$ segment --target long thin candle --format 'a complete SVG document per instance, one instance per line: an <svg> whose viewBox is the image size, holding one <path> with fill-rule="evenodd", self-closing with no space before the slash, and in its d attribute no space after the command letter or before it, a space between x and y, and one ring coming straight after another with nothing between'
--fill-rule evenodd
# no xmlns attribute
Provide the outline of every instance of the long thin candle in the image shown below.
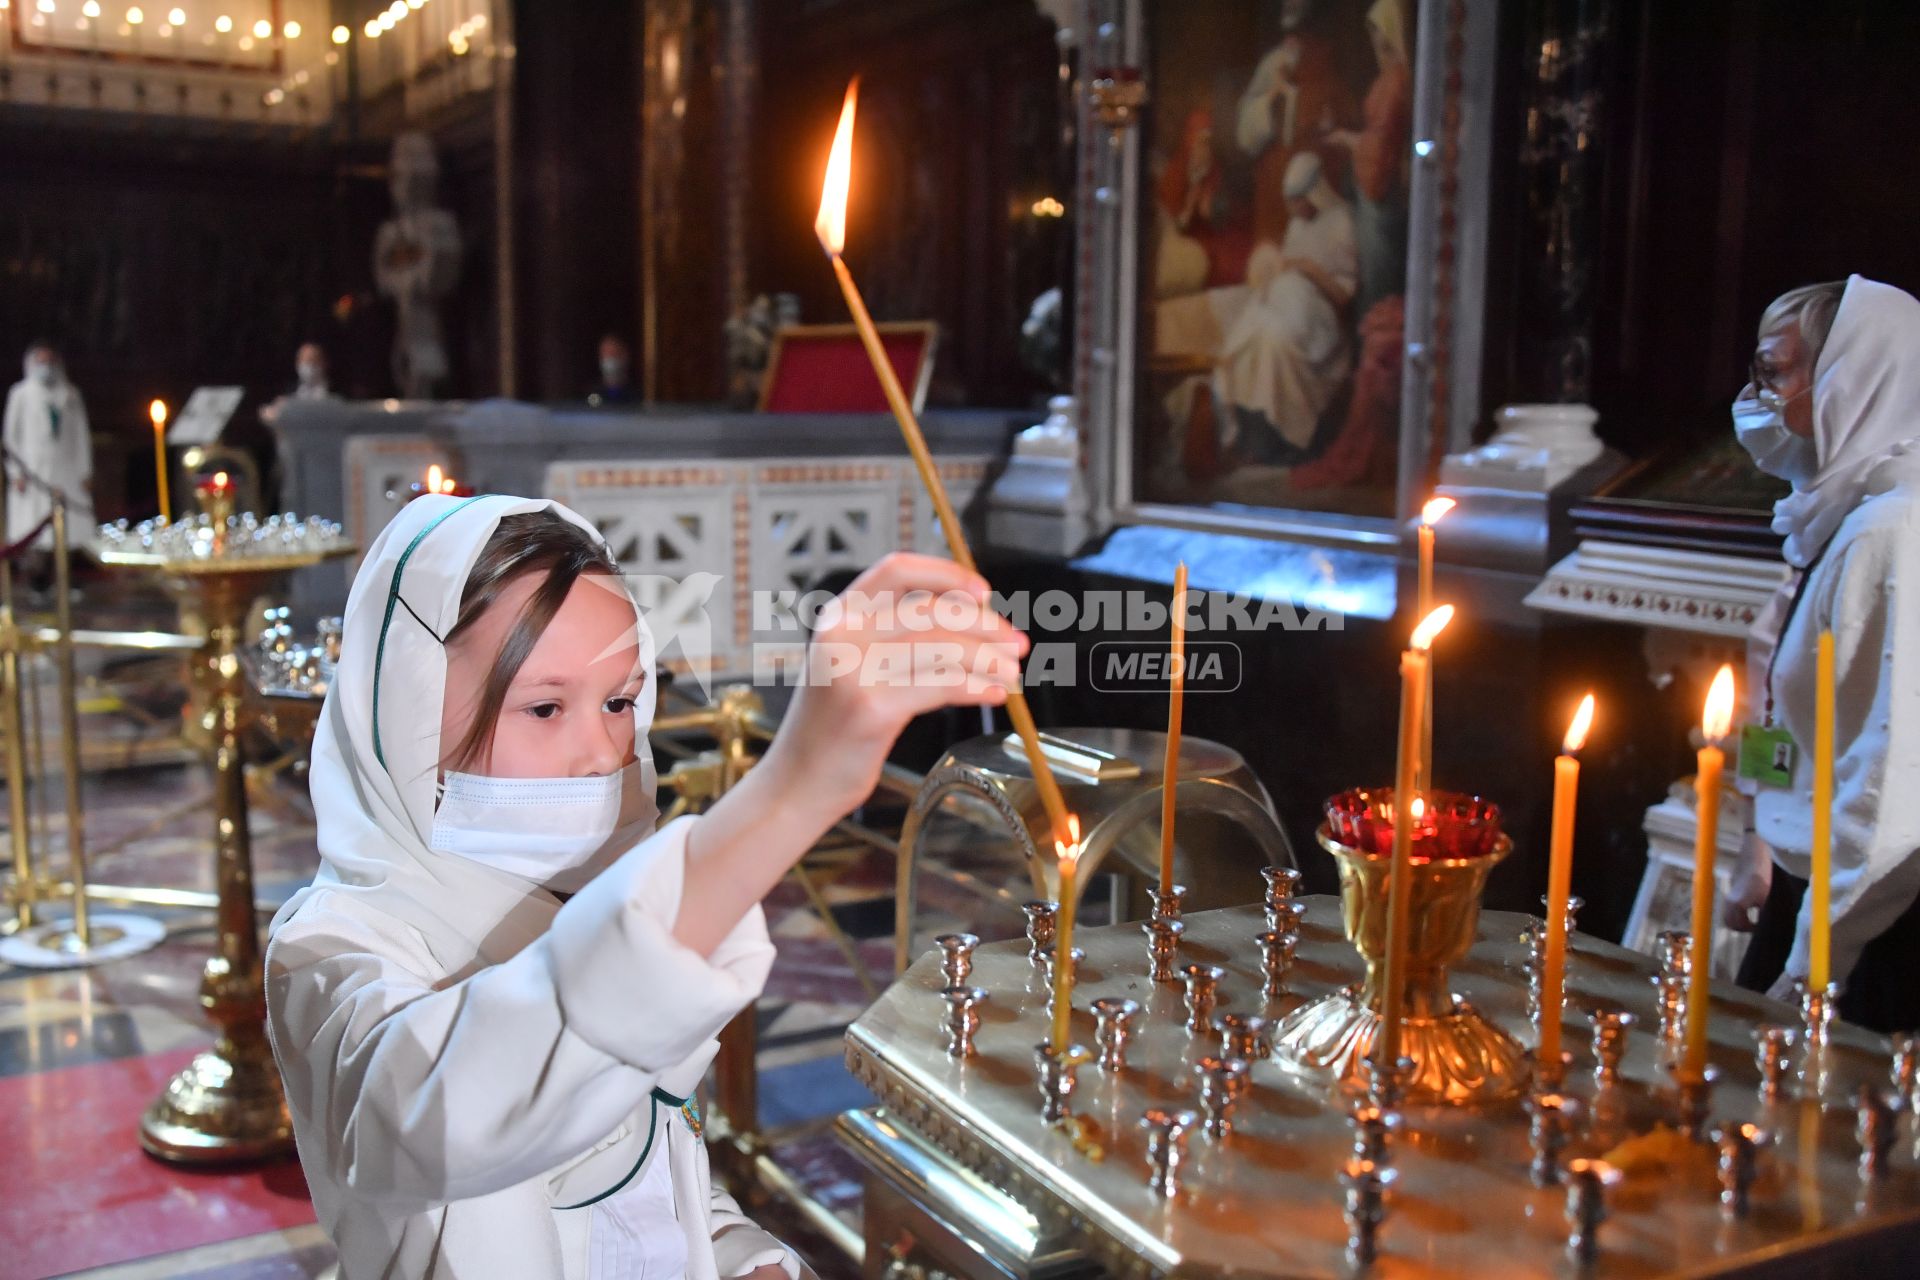
<svg viewBox="0 0 1920 1280"><path fill-rule="evenodd" d="M1435 525L1457 505L1453 498L1435 497L1423 505L1417 533L1418 563L1416 618L1425 618L1433 609ZM1416 788L1423 793L1432 787L1433 741L1434 720L1433 707L1433 665L1429 660L1423 695L1423 722L1419 758L1416 771Z"/></svg>
<svg viewBox="0 0 1920 1280"><path fill-rule="evenodd" d="M153 424L155 458L160 524L170 523L170 498L168 468L165 439L168 408L163 400L155 399L150 406L150 417Z"/></svg>
<svg viewBox="0 0 1920 1280"><path fill-rule="evenodd" d="M1690 971L1688 987L1684 1068L1689 1076L1698 1080L1707 1064L1713 912L1716 894L1715 864L1717 849L1718 815L1724 756L1718 744L1730 730L1734 693L1732 667L1723 664L1711 685L1701 722L1705 743L1697 754L1695 865L1692 890Z"/></svg>
<svg viewBox="0 0 1920 1280"><path fill-rule="evenodd" d="M1059 906L1056 929L1056 949L1053 970L1053 1017L1050 1041L1055 1054L1064 1054L1068 1048L1071 1001L1073 933L1077 906L1077 862L1081 852L1078 819L1071 816L1066 820L1070 841L1056 841L1059 878Z"/></svg>
<svg viewBox="0 0 1920 1280"><path fill-rule="evenodd" d="M1453 616L1452 606L1442 606L1421 621L1401 659L1401 704L1393 801L1394 836L1388 888L1389 919L1380 1030L1377 1040L1383 1065L1390 1070L1400 1057L1404 1013L1412 869L1411 844L1417 811L1422 802L1413 785L1424 706L1425 673L1432 640Z"/></svg>
<svg viewBox="0 0 1920 1280"><path fill-rule="evenodd" d="M1811 922L1809 988L1824 992L1831 980L1831 861L1834 770L1835 678L1835 645L1833 632L1824 629L1818 637L1811 866L1809 887Z"/></svg>
<svg viewBox="0 0 1920 1280"><path fill-rule="evenodd" d="M972 573L978 569L919 426L856 285L844 261L846 199L850 182L852 133L857 95L857 81L849 84L832 147L815 230L829 259L865 350L939 520L953 559ZM1057 782L1041 746L1036 726L1019 684L1008 691L1006 711L1021 740L1055 840L1067 830L1068 812Z"/></svg>
<svg viewBox="0 0 1920 1280"><path fill-rule="evenodd" d="M1555 779L1552 810L1549 876L1546 909L1547 931L1541 978L1541 1019L1537 1059L1550 1071L1557 1071L1560 1061L1567 943L1566 916L1570 891L1572 846L1580 764L1575 755L1583 746L1594 712L1594 697L1589 693L1584 697L1563 741L1563 751L1554 761Z"/></svg>
<svg viewBox="0 0 1920 1280"><path fill-rule="evenodd" d="M1185 624L1187 597L1187 568L1183 560L1177 565L1174 582L1172 615L1170 692L1163 775L1159 877L1159 889L1163 894L1170 891L1174 883L1174 859L1176 808L1176 790L1179 778L1179 758L1183 716Z"/></svg>

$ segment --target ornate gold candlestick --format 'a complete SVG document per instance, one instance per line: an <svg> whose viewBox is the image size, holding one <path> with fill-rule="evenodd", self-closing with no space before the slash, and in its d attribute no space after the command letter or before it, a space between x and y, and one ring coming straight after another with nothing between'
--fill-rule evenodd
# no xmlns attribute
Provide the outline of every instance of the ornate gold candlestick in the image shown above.
<svg viewBox="0 0 1920 1280"><path fill-rule="evenodd" d="M1411 867L1410 921L1401 1052L1416 1064L1406 1084L1406 1099L1415 1103L1475 1104L1518 1096L1528 1080L1527 1056L1520 1043L1450 991L1449 968L1465 955L1475 940L1481 897L1488 872L1511 851L1511 839L1501 834L1486 852L1460 857L1416 858ZM1344 929L1367 965L1363 985L1335 992L1290 1013L1281 1023L1275 1039L1275 1055L1301 1068L1331 1074L1340 1085L1359 1091L1366 1086L1365 1061L1380 1030L1388 930L1388 882L1392 857L1343 844L1323 825L1317 839L1338 862Z"/></svg>
<svg viewBox="0 0 1920 1280"><path fill-rule="evenodd" d="M194 686L205 698L198 718L210 746L214 774L218 949L205 966L200 1000L217 1029L217 1041L174 1077L142 1116L142 1147L158 1158L184 1164L265 1159L292 1152L292 1134L281 1083L265 1034L265 1000L254 896L242 736L253 714L241 651L251 640L244 632L253 602L279 586L292 571L353 552L334 525L273 519L263 525L249 518L240 528L215 527L210 521L135 531L109 526L97 555L106 565L159 573L181 604L204 619L209 633Z"/></svg>

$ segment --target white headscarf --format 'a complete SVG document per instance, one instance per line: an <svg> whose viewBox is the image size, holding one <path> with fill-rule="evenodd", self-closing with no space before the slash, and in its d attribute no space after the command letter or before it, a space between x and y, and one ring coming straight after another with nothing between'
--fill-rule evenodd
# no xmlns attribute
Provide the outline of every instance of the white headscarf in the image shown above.
<svg viewBox="0 0 1920 1280"><path fill-rule="evenodd" d="M1854 275L1849 281L1815 370L1812 409L1818 471L1811 480L1777 503L1771 527L1785 538L1784 558L1803 569L1819 555L1847 515L1868 497L1920 476L1920 301L1901 289Z"/></svg>
<svg viewBox="0 0 1920 1280"><path fill-rule="evenodd" d="M544 927L559 903L528 880L429 847L441 750L440 731L447 665L443 638L455 624L471 568L503 517L550 509L601 539L590 523L557 502L493 495L464 499L432 494L411 501L376 540L355 578L344 615L340 661L315 733L310 774L322 864L313 886L296 893L275 917L277 928L319 887L350 896L423 932L452 969L487 951L516 950ZM645 796L652 798L657 783L645 736L655 711L654 642L644 619L635 608L643 686L633 708Z"/></svg>

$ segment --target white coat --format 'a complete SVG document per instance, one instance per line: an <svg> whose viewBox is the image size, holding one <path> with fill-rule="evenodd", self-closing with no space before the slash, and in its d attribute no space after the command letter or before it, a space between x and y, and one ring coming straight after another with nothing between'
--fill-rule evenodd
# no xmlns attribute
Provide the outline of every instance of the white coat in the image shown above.
<svg viewBox="0 0 1920 1280"><path fill-rule="evenodd" d="M434 497L413 501L374 543L349 595L340 667L316 733L311 774L323 867L275 918L266 958L269 1035L284 1078L299 1152L320 1221L340 1251L342 1280L432 1277L486 1280L597 1280L591 1209L569 1209L614 1190L647 1159L669 1161L674 1212L685 1238L688 1280L717 1280L775 1262L797 1277L800 1263L710 1183L704 1145L660 1098L691 1096L716 1049L715 1033L759 993L774 954L757 907L709 957L697 956L672 938L692 818L675 822L615 859L564 905L536 884L430 848L446 665L442 644L474 560L502 516L555 506L538 500ZM642 742L654 709L651 678L635 709ZM642 657L650 672L652 642L641 622Z"/></svg>
<svg viewBox="0 0 1920 1280"><path fill-rule="evenodd" d="M1813 396L1817 475L1779 506L1775 527L1788 536L1788 557L1809 573L1801 603L1780 638L1773 676L1775 713L1798 745L1791 788L1757 791L1754 827L1784 869L1804 879L1810 870L1817 639L1822 630L1833 630L1836 650L1831 964L1834 980L1845 981L1867 943L1884 931L1920 894L1920 301L1896 288L1852 277L1817 365ZM1799 978L1809 973L1810 893L1802 908L1786 974ZM1748 699L1762 706L1764 689Z"/></svg>
<svg viewBox="0 0 1920 1280"><path fill-rule="evenodd" d="M90 537L94 520L90 488L93 467L89 422L80 393L61 374L50 388L30 378L13 385L8 392L0 434L11 457L5 470L14 482L7 495L6 543L12 544L27 536L51 512L51 501L44 484L67 494L70 539L77 544ZM37 545L50 545L50 534L42 534Z"/></svg>

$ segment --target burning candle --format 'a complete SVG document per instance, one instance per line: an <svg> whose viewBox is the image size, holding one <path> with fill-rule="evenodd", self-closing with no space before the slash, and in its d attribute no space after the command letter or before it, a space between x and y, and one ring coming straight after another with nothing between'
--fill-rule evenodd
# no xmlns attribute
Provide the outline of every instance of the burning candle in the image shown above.
<svg viewBox="0 0 1920 1280"><path fill-rule="evenodd" d="M1684 1066L1687 1075L1696 1079L1705 1071L1708 1044L1709 982L1713 917L1716 892L1715 866L1719 804L1724 757L1719 745L1730 730L1734 701L1734 678L1730 665L1723 665L1715 676L1706 699L1702 721L1703 744L1697 755L1695 868L1692 887L1691 946Z"/></svg>
<svg viewBox="0 0 1920 1280"><path fill-rule="evenodd" d="M165 524L170 521L170 496L165 437L168 408L164 400L156 399L150 403L149 412L153 427L156 472L160 523Z"/></svg>
<svg viewBox="0 0 1920 1280"><path fill-rule="evenodd" d="M443 468L438 464L431 464L427 469L425 481L425 492L432 494L441 493L444 476Z"/></svg>
<svg viewBox="0 0 1920 1280"><path fill-rule="evenodd" d="M1076 882L1077 863L1082 850L1078 817L1070 814L1065 820L1069 841L1055 841L1059 878L1059 907L1056 930L1056 951L1053 969L1053 1019L1050 1042L1056 1055L1064 1054L1068 1048L1070 1007L1072 985L1072 937L1078 896Z"/></svg>
<svg viewBox="0 0 1920 1280"><path fill-rule="evenodd" d="M1557 1069L1561 1053L1561 1013L1563 1002L1566 955L1566 910L1570 889L1572 847L1579 769L1576 753L1583 747L1594 717L1595 699L1590 692L1582 700L1563 740L1563 752L1556 757L1551 829L1546 942L1543 960L1541 995L1542 1017L1537 1056L1550 1072Z"/></svg>
<svg viewBox="0 0 1920 1280"><path fill-rule="evenodd" d="M1418 531L1417 617L1424 618L1433 610L1433 570L1436 523L1457 505L1453 498L1436 496L1423 505ZM1429 662L1424 693L1422 740L1415 781L1416 790L1423 791L1432 786L1433 719L1432 667Z"/></svg>
<svg viewBox="0 0 1920 1280"><path fill-rule="evenodd" d="M1835 643L1832 631L1823 629L1818 638L1811 865L1809 885L1811 919L1809 989L1824 992L1831 980L1831 859L1834 770L1835 695Z"/></svg>
<svg viewBox="0 0 1920 1280"><path fill-rule="evenodd" d="M1432 642L1455 614L1452 605L1443 605L1426 615L1414 631L1401 660L1402 693L1393 802L1394 834L1388 893L1389 926L1379 1040L1381 1061L1390 1068L1400 1057L1411 887L1411 848L1415 824L1424 805L1413 784L1424 709L1425 679Z"/></svg>
<svg viewBox="0 0 1920 1280"><path fill-rule="evenodd" d="M857 97L857 79L848 86L829 157L814 231L827 255L866 352L932 504L954 560L970 572L978 572L962 528L937 471L923 435L862 298L842 256L846 239L846 209L850 181L852 136ZM1060 789L1039 741L1038 732L1018 682L1007 694L1006 711L1020 738L1054 838L1067 830L1068 813Z"/></svg>
<svg viewBox="0 0 1920 1280"><path fill-rule="evenodd" d="M1183 714L1185 622L1187 599L1187 568L1183 561L1177 565L1173 593L1171 653L1172 657L1170 692L1163 778L1159 889L1162 894L1170 892L1174 883L1174 853L1176 810L1176 789L1179 777L1179 756Z"/></svg>

